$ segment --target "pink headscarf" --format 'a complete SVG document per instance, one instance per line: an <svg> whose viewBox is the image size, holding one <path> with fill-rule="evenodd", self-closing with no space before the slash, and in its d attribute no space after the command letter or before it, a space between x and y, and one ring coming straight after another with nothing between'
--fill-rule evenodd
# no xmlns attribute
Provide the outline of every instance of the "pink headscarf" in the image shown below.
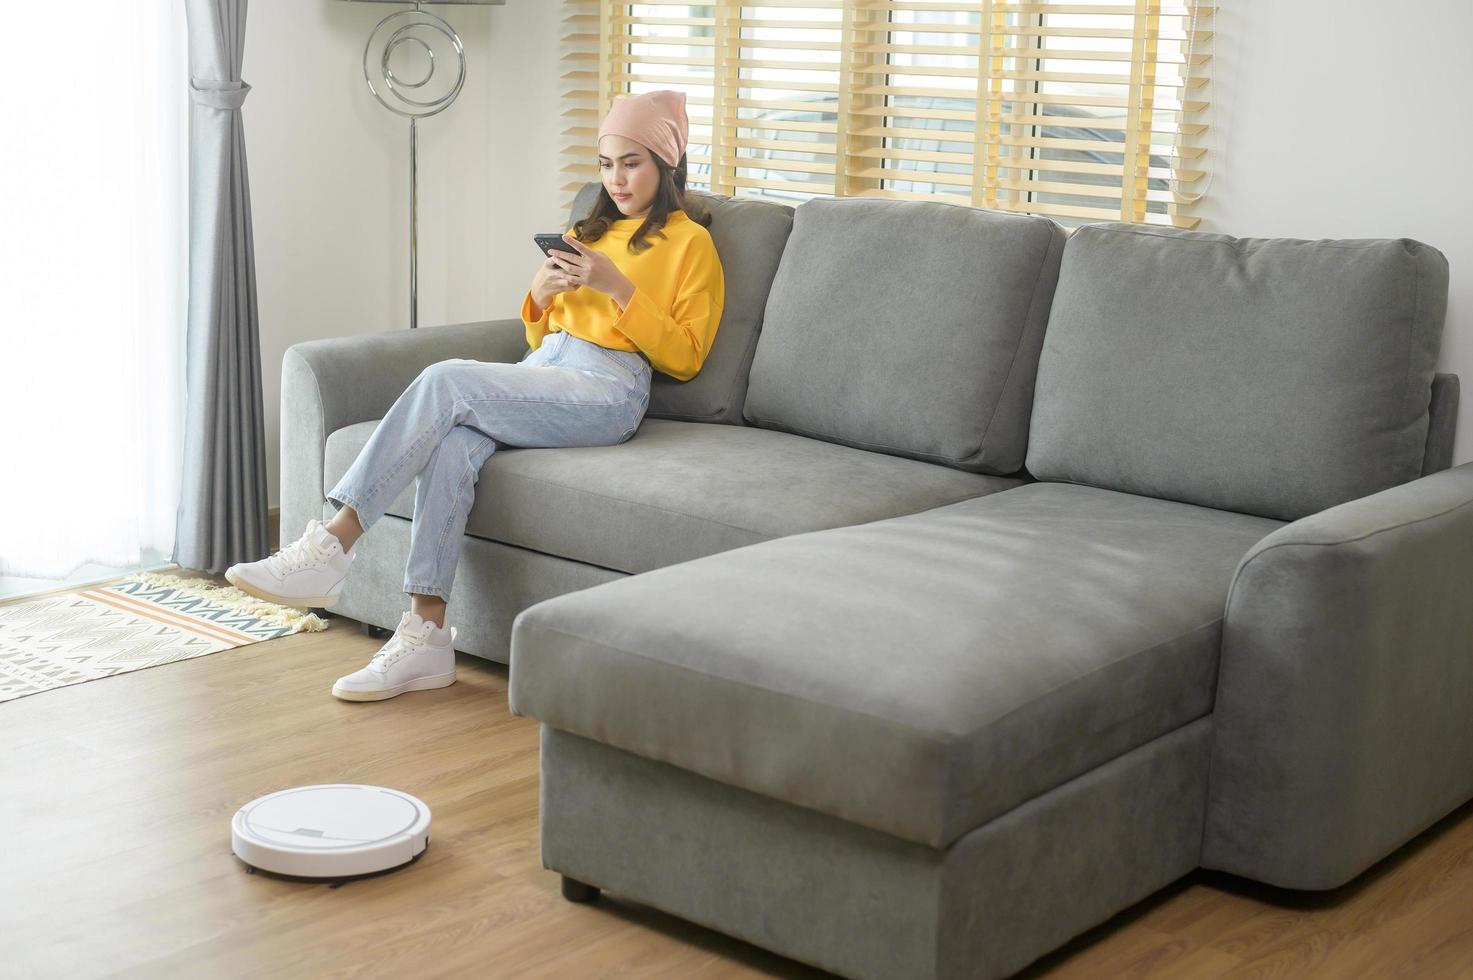
<svg viewBox="0 0 1473 980"><path fill-rule="evenodd" d="M685 107L686 94L677 90L659 90L635 95L616 95L611 108L598 129L598 139L611 134L625 137L638 142L660 157L672 167L677 167L687 145L689 125Z"/></svg>

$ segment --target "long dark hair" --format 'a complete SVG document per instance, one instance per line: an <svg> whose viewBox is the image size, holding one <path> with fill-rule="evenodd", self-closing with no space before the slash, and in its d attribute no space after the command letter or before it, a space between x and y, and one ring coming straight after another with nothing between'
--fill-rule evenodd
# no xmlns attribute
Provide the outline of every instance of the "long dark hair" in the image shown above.
<svg viewBox="0 0 1473 980"><path fill-rule="evenodd" d="M647 238L653 233L664 239L663 228L671 212L682 209L691 220L709 228L712 217L707 207L685 193L687 156L683 153L677 166L673 168L657 154L647 151L659 173L658 186L650 211L631 237L628 247L631 252L639 253L654 246ZM624 217L606 187L602 187L587 217L574 224L573 237L584 243L597 241L605 234L611 223Z"/></svg>

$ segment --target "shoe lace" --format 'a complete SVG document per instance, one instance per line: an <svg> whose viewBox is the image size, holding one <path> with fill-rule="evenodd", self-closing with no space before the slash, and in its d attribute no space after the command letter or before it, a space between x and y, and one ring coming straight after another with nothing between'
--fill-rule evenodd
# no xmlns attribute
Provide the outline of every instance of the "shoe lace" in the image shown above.
<svg viewBox="0 0 1473 980"><path fill-rule="evenodd" d="M281 576L312 564L318 563L328 557L328 552L313 539L310 530L296 541L267 558L267 567L274 575Z"/></svg>
<svg viewBox="0 0 1473 980"><path fill-rule="evenodd" d="M384 646L370 659L369 668L385 673L389 667L403 656L414 652L427 641L426 634L413 632L401 626Z"/></svg>

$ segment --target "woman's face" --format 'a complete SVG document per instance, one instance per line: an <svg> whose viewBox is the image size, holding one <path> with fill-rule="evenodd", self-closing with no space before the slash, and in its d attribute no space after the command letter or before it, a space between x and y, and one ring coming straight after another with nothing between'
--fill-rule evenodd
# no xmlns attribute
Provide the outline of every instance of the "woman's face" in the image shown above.
<svg viewBox="0 0 1473 980"><path fill-rule="evenodd" d="M649 213L655 197L659 181L658 170L648 150L641 143L611 133L599 141L599 164L603 185L618 206L624 218L643 217Z"/></svg>

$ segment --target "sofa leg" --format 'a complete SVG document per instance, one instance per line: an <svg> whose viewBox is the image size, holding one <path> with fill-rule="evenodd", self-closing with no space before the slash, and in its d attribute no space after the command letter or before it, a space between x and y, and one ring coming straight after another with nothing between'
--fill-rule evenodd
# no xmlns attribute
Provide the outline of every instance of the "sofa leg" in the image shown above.
<svg viewBox="0 0 1473 980"><path fill-rule="evenodd" d="M316 615L320 618L325 619L336 618L338 615L322 607L310 607L307 611L312 614Z"/></svg>
<svg viewBox="0 0 1473 980"><path fill-rule="evenodd" d="M563 897L568 901L580 903L589 903L597 901L601 893L599 887L591 886L565 875L561 877L561 888Z"/></svg>
<svg viewBox="0 0 1473 980"><path fill-rule="evenodd" d="M361 624L363 632L370 638L382 638L390 635L390 630L365 622Z"/></svg>

